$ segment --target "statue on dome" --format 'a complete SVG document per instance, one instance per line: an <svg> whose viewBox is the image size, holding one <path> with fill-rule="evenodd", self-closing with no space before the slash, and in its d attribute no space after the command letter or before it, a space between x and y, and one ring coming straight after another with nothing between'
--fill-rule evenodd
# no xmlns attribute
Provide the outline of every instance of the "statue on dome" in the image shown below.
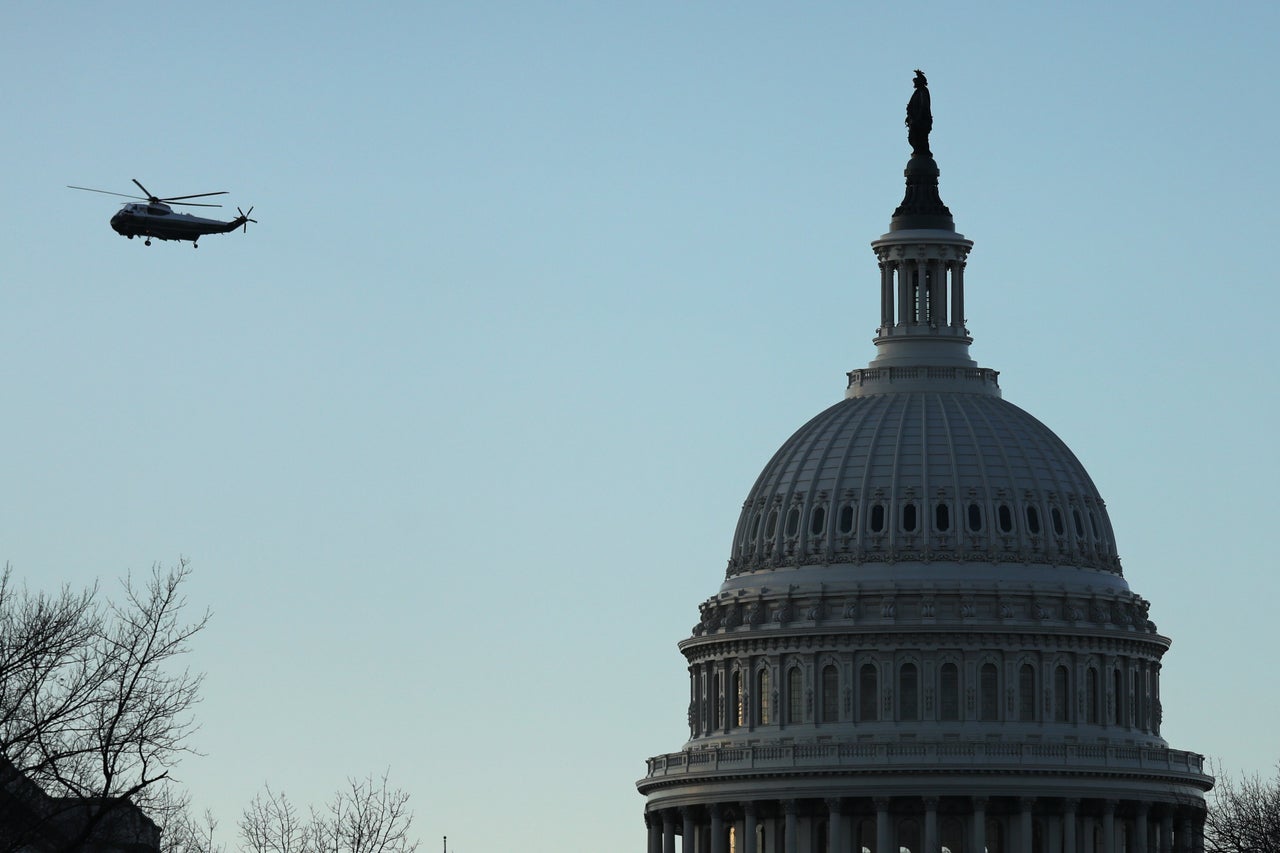
<svg viewBox="0 0 1280 853"><path fill-rule="evenodd" d="M927 86L927 79L921 70L916 68L914 82L915 90L907 105L905 124L908 129L908 137L912 150L913 156L931 156L928 138L932 128L932 118L930 106L930 96Z"/></svg>

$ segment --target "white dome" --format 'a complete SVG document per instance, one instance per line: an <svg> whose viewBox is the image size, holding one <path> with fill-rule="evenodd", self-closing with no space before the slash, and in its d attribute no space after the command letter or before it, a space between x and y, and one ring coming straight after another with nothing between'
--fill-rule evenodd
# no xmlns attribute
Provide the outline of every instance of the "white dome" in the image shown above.
<svg viewBox="0 0 1280 853"><path fill-rule="evenodd" d="M732 547L728 576L792 566L932 561L1043 564L1121 572L1113 532L1101 497L1080 461L1050 429L1021 409L993 395L920 390L856 396L836 404L806 423L779 449L761 473L744 504Z"/></svg>

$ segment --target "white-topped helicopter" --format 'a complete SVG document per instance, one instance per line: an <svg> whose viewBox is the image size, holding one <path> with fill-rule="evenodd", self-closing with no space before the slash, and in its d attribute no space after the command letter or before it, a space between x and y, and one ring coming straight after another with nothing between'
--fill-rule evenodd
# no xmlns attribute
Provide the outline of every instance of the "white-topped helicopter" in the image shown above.
<svg viewBox="0 0 1280 853"><path fill-rule="evenodd" d="M69 188L114 195L137 200L146 203L124 203L119 211L110 219L110 225L117 233L130 239L136 236L146 237L145 245L151 245L151 238L163 240L189 240L198 249L198 239L206 234L231 232L242 225L247 233L247 222L258 222L250 217L253 207L247 212L237 209L239 216L229 222L199 217L190 214L173 212L171 205L207 207L222 207L218 204L196 203L183 200L193 198L228 194L224 191L165 198L156 197L136 179L131 179L146 195L142 197L90 188L68 185Z"/></svg>

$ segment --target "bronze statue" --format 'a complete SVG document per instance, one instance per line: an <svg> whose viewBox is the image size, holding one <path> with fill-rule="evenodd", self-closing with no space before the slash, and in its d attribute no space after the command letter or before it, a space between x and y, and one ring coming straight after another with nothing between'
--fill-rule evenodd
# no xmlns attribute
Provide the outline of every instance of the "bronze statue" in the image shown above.
<svg viewBox="0 0 1280 853"><path fill-rule="evenodd" d="M930 106L930 96L927 86L927 79L921 70L916 69L914 82L915 90L907 105L905 123L908 128L908 139L912 149L913 156L931 156L928 137L932 127L932 118Z"/></svg>

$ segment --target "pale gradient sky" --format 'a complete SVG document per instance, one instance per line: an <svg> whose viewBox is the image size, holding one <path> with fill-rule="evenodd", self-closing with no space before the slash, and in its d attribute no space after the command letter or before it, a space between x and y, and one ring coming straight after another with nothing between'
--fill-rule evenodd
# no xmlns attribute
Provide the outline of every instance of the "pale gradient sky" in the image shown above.
<svg viewBox="0 0 1280 853"><path fill-rule="evenodd" d="M320 801L349 775L386 769L412 796L426 850L447 833L458 852L642 849L642 800L633 789L648 757L684 743L687 676L676 647L722 579L737 511L760 467L796 427L843 395L844 372L872 359L879 275L868 243L887 229L909 153L901 120L916 66L930 76L943 198L974 247L966 278L974 358L1001 373L1005 397L1047 423L1079 454L1108 503L1128 580L1173 642L1162 679L1167 740L1247 771L1269 771L1280 754L1275 670L1277 422L1277 53L1276 3L1023 3L495 2L269 4L229 1L128 8L109 3L11 2L0 17L0 153L8 164L0 226L1 394L0 559L46 588L191 558L191 602L215 613L190 662L208 673L197 757L180 768L198 806L216 810L228 841L240 808L266 780L299 802ZM114 199L65 189L68 183L128 192L134 177L162 196L229 189L229 205L257 205L249 233L143 247L109 231Z"/></svg>

